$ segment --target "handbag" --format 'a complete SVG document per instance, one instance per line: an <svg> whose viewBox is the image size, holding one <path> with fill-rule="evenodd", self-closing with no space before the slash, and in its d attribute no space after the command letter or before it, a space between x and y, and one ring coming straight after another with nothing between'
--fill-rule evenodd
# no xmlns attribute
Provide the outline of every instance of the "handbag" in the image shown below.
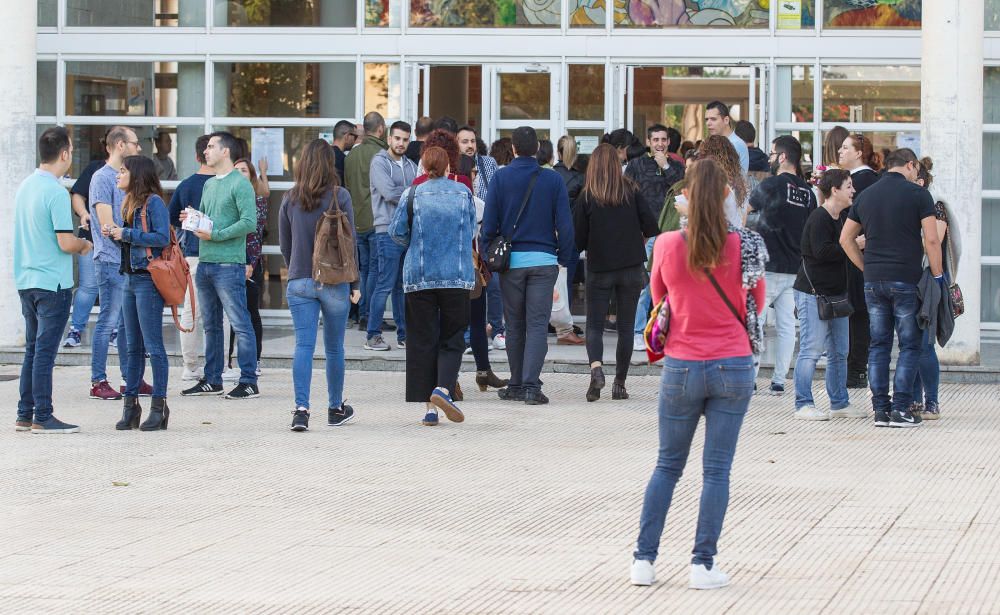
<svg viewBox="0 0 1000 615"><path fill-rule="evenodd" d="M511 231L510 238L506 237L502 234L498 234L488 245L485 254L486 265L491 272L503 273L509 270L510 266L511 240L515 232L520 219L525 209L536 182L540 174L540 167L533 175L529 183L520 208L516 217Z"/></svg>
<svg viewBox="0 0 1000 615"><path fill-rule="evenodd" d="M647 357L651 365L665 356L665 345L670 323L670 314L669 296L665 295L654 307L643 331L643 336Z"/></svg>
<svg viewBox="0 0 1000 615"><path fill-rule="evenodd" d="M804 259L803 258L802 268L813 292L816 298L818 312L820 320L826 321L850 316L854 313L854 309L846 292L835 295L821 295L815 288L808 273Z"/></svg>
<svg viewBox="0 0 1000 615"><path fill-rule="evenodd" d="M194 325L189 329L184 328L179 321L178 307L184 303L186 291L191 304L192 322L197 323L195 288L191 278L189 266L177 241L174 229L169 226L169 244L163 248L160 257L154 258L150 247L146 247L146 253L149 260L147 269L157 290L163 299L165 306L170 306L175 326L180 332L189 333L194 330ZM143 232L148 234L146 211L149 201L141 210L141 219Z"/></svg>
<svg viewBox="0 0 1000 615"><path fill-rule="evenodd" d="M949 283L947 289L947 293L950 298L953 318L957 318L965 312L964 297L961 288L954 280L954 276L949 266L947 267ZM955 261L951 238L949 237L946 241L948 248L948 259L952 265Z"/></svg>

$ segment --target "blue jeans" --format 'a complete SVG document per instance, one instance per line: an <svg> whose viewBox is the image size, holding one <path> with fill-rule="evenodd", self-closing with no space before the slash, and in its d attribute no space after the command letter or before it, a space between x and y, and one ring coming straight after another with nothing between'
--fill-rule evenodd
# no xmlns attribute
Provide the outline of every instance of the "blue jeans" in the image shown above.
<svg viewBox="0 0 1000 615"><path fill-rule="evenodd" d="M372 230L364 233L357 233L356 237L358 254L359 280L359 285L361 293L361 298L358 304L358 311L359 319L368 319L370 297L374 291L378 268L375 238L375 232Z"/></svg>
<svg viewBox="0 0 1000 615"><path fill-rule="evenodd" d="M163 341L162 330L164 301L149 275L133 274L127 276L123 312L127 336L126 383L125 396L138 397L145 370L145 353L149 353L153 380L153 398L166 398L168 381L169 365Z"/></svg>
<svg viewBox="0 0 1000 615"><path fill-rule="evenodd" d="M635 320L633 333L639 335L643 334L646 325L648 321L650 312L652 308L652 303L650 291L650 285L646 284L640 294L635 315ZM649 239L646 243L646 253L647 259L651 258L655 237Z"/></svg>
<svg viewBox="0 0 1000 615"><path fill-rule="evenodd" d="M939 404L940 368L933 337L925 330L917 373L913 385L913 397L915 402L925 404L931 403Z"/></svg>
<svg viewBox="0 0 1000 615"><path fill-rule="evenodd" d="M25 324L25 336L26 344L20 377L19 398L17 412L17 419L43 423L51 417L53 412L52 395L54 363L65 326L69 316L72 294L70 289L51 291L39 289L18 290Z"/></svg>
<svg viewBox="0 0 1000 615"><path fill-rule="evenodd" d="M706 421L703 455L703 483L692 563L712 566L729 500L730 471L742 423L753 393L753 362L751 356L702 361L685 361L666 356L664 362L658 405L659 423L659 453L657 463L645 493L635 559L655 561L674 489L685 467L695 432L702 414Z"/></svg>
<svg viewBox="0 0 1000 615"><path fill-rule="evenodd" d="M493 273L488 281L485 291L487 304L487 322L491 328L491 338L499 334L505 334L504 313L504 308L499 274Z"/></svg>
<svg viewBox="0 0 1000 615"><path fill-rule="evenodd" d="M869 356L869 384L873 395L872 400L874 409L888 412L889 409L902 411L907 409L913 401L913 385L920 359L923 331L919 328L916 317L920 303L919 295L916 285L900 282L885 281L881 282L865 282L865 297L869 313L871 340ZM890 402L889 389L889 371L894 329L899 339L899 353L893 383L893 394Z"/></svg>
<svg viewBox="0 0 1000 615"><path fill-rule="evenodd" d="M91 254L77 256L78 272L78 285L75 291L72 310L71 328L81 332L85 331L91 312L99 293L96 275L95 262Z"/></svg>
<svg viewBox="0 0 1000 615"><path fill-rule="evenodd" d="M374 233L377 257L377 279L370 297L367 331L367 335L369 339L376 335L380 336L387 298L391 295L393 319L397 327L397 339L401 341L406 340L404 297L402 286L402 266L406 249L392 240L387 233Z"/></svg>
<svg viewBox="0 0 1000 615"><path fill-rule="evenodd" d="M225 350L223 323L223 312L228 316L231 326L236 331L238 360L241 373L239 383L257 384L256 340L246 302L246 284L245 265L238 263L209 263L201 261L198 266L196 277L198 301L205 334L205 349L206 363L204 377L209 384L221 385Z"/></svg>
<svg viewBox="0 0 1000 615"><path fill-rule="evenodd" d="M110 338L113 329L118 328L117 349L122 378L125 379L125 371L127 347L127 333L122 325L122 307L126 282L125 275L120 273L120 265L96 261L95 268L100 300L100 308L92 339L91 382L96 383L107 379L106 365Z"/></svg>
<svg viewBox="0 0 1000 615"><path fill-rule="evenodd" d="M795 408L799 409L807 405L814 405L812 390L812 382L817 362L825 352L827 356L827 366L825 374L826 389L830 400L832 410L838 410L849 406L849 395L846 387L847 369L847 355L849 351L849 317L844 317L831 320L820 320L815 295L793 290L799 323L799 339L800 347L794 371L795 395Z"/></svg>
<svg viewBox="0 0 1000 615"><path fill-rule="evenodd" d="M310 392L313 362L320 312L323 320L328 400L328 408L339 408L343 401L345 363L344 338L350 304L350 284L324 285L316 283L309 278L298 278L288 282L286 295L295 330L295 349L293 363L293 383L296 407L310 408Z"/></svg>

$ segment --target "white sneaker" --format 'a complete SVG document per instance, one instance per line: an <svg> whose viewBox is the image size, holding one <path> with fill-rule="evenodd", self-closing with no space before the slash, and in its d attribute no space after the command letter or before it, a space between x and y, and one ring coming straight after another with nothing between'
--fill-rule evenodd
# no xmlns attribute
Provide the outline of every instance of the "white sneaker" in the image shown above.
<svg viewBox="0 0 1000 615"><path fill-rule="evenodd" d="M728 575L715 566L710 570L703 565L699 564L692 564L690 570L689 588L702 590L715 589L727 586L730 581Z"/></svg>
<svg viewBox="0 0 1000 615"><path fill-rule="evenodd" d="M223 371L222 376L222 381L239 381L241 374L241 370L234 368L230 368Z"/></svg>
<svg viewBox="0 0 1000 615"><path fill-rule="evenodd" d="M198 381L203 379L203 370L190 370L185 367L182 372L182 381Z"/></svg>
<svg viewBox="0 0 1000 615"><path fill-rule="evenodd" d="M630 581L632 585L641 586L649 586L655 582L655 569L653 563L649 561L636 559L632 562L630 577Z"/></svg>
<svg viewBox="0 0 1000 615"><path fill-rule="evenodd" d="M850 405L837 410L833 410L830 415L833 418L848 418L857 419L870 418L870 413L861 408L856 407Z"/></svg>
<svg viewBox="0 0 1000 615"><path fill-rule="evenodd" d="M831 419L830 413L818 409L813 405L805 405L797 410L793 415L796 419L815 421L826 421Z"/></svg>
<svg viewBox="0 0 1000 615"><path fill-rule="evenodd" d="M469 347L468 346L462 354L469 355L473 353L473 350L471 346L470 346Z"/></svg>
<svg viewBox="0 0 1000 615"><path fill-rule="evenodd" d="M500 333L493 337L492 344L493 348L497 350L506 350L506 339L504 333Z"/></svg>
<svg viewBox="0 0 1000 615"><path fill-rule="evenodd" d="M633 352L642 352L646 350L644 338L643 334L634 334L633 347Z"/></svg>

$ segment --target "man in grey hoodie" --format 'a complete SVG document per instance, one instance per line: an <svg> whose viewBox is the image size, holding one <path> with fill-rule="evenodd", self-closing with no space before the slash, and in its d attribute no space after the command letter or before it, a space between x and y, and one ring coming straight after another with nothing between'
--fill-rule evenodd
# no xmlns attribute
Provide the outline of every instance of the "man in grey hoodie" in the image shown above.
<svg viewBox="0 0 1000 615"><path fill-rule="evenodd" d="M371 161L370 174L371 201L375 228L375 243L378 259L378 276L369 303L366 350L387 351L392 349L382 336L382 326L386 300L392 294L393 318L397 327L397 339L399 347L405 347L406 333L401 271L405 249L390 238L387 231L403 191L411 185L417 174L417 166L405 154L410 140L411 128L407 122L397 121L390 126L387 150L380 151Z"/></svg>

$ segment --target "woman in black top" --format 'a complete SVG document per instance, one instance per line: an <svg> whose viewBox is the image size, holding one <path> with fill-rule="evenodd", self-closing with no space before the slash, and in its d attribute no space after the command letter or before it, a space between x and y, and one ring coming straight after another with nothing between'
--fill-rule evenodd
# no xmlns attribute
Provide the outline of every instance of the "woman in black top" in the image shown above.
<svg viewBox="0 0 1000 615"><path fill-rule="evenodd" d="M636 184L621 174L618 155L613 145L601 144L594 150L589 163L584 187L574 206L575 243L580 251L587 250L586 294L587 298L587 328L586 345L591 368L591 382L586 394L587 401L597 401L604 386L602 329L613 291L616 305L618 336L616 358L616 375L612 391L612 399L624 399L628 396L624 386L633 350L632 334L639 295L646 282L644 238L658 235L657 219L639 197Z"/></svg>
<svg viewBox="0 0 1000 615"><path fill-rule="evenodd" d="M577 151L575 139L568 135L563 135L558 141L557 146L559 161L555 164L553 168L562 178L566 186L569 198L571 203L576 199L583 187L584 181L584 174L573 167L577 159Z"/></svg>
<svg viewBox="0 0 1000 615"><path fill-rule="evenodd" d="M839 242L842 225L841 214L850 206L854 192L849 172L842 169L828 169L820 180L819 187L825 203L811 213L804 227L800 245L802 260L793 289L800 328L800 347L794 371L795 385L795 418L806 420L828 420L832 417L847 418L866 418L868 412L851 407L846 386L847 356L849 345L849 326L848 317L820 320L816 295L827 297L844 294L847 289L846 255ZM825 352L827 356L826 387L831 405L830 411L816 408L812 393L812 380L818 360Z"/></svg>

